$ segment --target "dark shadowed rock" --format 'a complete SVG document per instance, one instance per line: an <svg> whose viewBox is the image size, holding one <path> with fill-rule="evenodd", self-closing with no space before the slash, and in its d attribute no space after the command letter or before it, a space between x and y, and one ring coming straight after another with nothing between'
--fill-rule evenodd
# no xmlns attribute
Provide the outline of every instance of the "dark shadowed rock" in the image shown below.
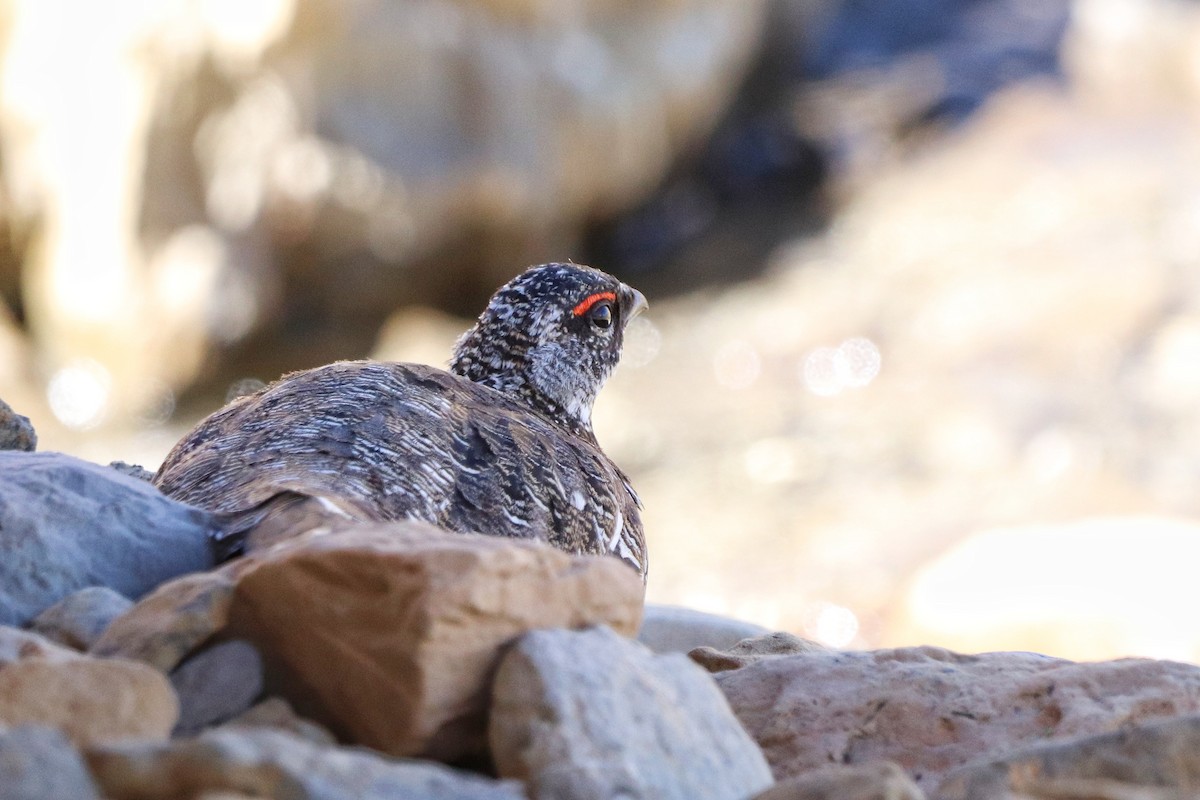
<svg viewBox="0 0 1200 800"><path fill-rule="evenodd" d="M0 728L0 800L92 800L99 795L79 754L62 733L53 729L29 725L6 730Z"/></svg>
<svg viewBox="0 0 1200 800"><path fill-rule="evenodd" d="M531 798L568 798L604 800L611 798L697 798L742 800L772 784L771 772L759 749L741 728L711 677L681 654L657 655L601 626L586 631L542 630L527 634L503 657L495 679L489 733L498 774L527 781Z"/></svg>
<svg viewBox="0 0 1200 800"><path fill-rule="evenodd" d="M232 640L216 644L191 657L171 673L170 680L180 702L180 718L175 730L175 735L191 735L206 727L229 719L248 710L263 691L263 661L255 647L246 641Z"/></svg>
<svg viewBox="0 0 1200 800"><path fill-rule="evenodd" d="M725 649L744 639L765 634L770 631L760 626L746 622L679 606L648 604L645 608L642 624L638 634L638 641L656 653L680 652L686 653L695 648L704 646L720 649Z"/></svg>
<svg viewBox="0 0 1200 800"><path fill-rule="evenodd" d="M213 526L209 514L168 499L151 486L101 466L58 453L0 452L0 624L24 624L49 606L78 589L102 585L134 599L174 576L212 567L208 535Z"/></svg>
<svg viewBox="0 0 1200 800"><path fill-rule="evenodd" d="M97 586L79 590L67 596L39 614L31 623L30 628L54 641L79 650L88 650L113 620L129 609L133 604L131 600L109 588Z"/></svg>
<svg viewBox="0 0 1200 800"><path fill-rule="evenodd" d="M18 414L0 399L0 450L35 451L37 440L35 431L30 421L27 417Z"/></svg>
<svg viewBox="0 0 1200 800"><path fill-rule="evenodd" d="M163 745L135 745L92 749L86 755L96 781L110 800L174 800L181 797L197 797L206 793L237 792L274 800L389 800L409 798L424 800L525 800L519 784L499 782L429 762L390 759L363 749L320 746L277 731L222 729Z"/></svg>

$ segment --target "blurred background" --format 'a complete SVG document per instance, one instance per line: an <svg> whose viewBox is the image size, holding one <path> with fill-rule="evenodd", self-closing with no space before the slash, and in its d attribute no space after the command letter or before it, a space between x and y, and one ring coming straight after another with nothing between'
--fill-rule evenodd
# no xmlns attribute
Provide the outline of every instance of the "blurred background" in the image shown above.
<svg viewBox="0 0 1200 800"><path fill-rule="evenodd" d="M528 264L569 258L614 272L649 295L653 309L631 327L624 361L596 408L597 435L642 494L652 555L648 599L723 613L848 648L930 643L963 650L1032 649L1080 659L1135 654L1200 661L1200 633L1190 621L1200 596L1200 3L1175 0L115 0L0 0L0 397L36 423L41 448L153 467L197 418L288 370L364 356L445 364L451 345L494 288Z"/></svg>

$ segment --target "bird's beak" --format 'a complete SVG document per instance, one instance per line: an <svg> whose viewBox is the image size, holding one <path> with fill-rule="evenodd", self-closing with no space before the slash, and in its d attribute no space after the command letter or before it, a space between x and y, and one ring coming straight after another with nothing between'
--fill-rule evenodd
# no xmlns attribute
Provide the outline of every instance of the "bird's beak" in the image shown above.
<svg viewBox="0 0 1200 800"><path fill-rule="evenodd" d="M641 292L626 285L622 285L622 289L625 321L627 323L644 311L648 309L648 302L645 297Z"/></svg>

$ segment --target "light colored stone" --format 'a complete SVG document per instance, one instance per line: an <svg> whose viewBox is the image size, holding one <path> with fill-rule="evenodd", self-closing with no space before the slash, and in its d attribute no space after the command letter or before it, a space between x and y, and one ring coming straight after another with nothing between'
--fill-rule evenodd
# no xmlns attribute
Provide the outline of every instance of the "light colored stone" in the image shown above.
<svg viewBox="0 0 1200 800"><path fill-rule="evenodd" d="M638 637L638 641L656 653L680 652L686 653L698 647L705 646L722 650L731 647L741 640L768 633L767 629L755 624L683 607L647 603Z"/></svg>
<svg viewBox="0 0 1200 800"><path fill-rule="evenodd" d="M937 800L1007 800L1016 797L1038 800L1108 800L1182 800L1196 797L1200 786L1200 716L1191 715L1122 728L1113 732L1066 741L1036 744L998 758L974 763L948 774L938 790Z"/></svg>
<svg viewBox="0 0 1200 800"><path fill-rule="evenodd" d="M321 747L278 731L218 729L195 738L159 745L129 745L91 749L86 755L97 784L110 800L174 800L207 792L236 792L276 800L397 800L402 797L424 800L525 800L518 784L495 781L433 763L390 759L361 748Z"/></svg>
<svg viewBox="0 0 1200 800"><path fill-rule="evenodd" d="M222 727L231 728L267 728L285 732L316 745L324 746L336 744L336 738L324 727L310 720L299 717L286 700L279 697L269 697L225 723Z"/></svg>
<svg viewBox="0 0 1200 800"><path fill-rule="evenodd" d="M1131 659L1096 663L1076 663L1030 653L957 654L937 648L924 647L862 652L818 652L762 661L715 676L747 731L757 740L780 780L832 763L855 765L888 759L899 764L932 796L943 773L975 759L1039 742L1113 731L1149 720L1200 711L1200 667L1174 662Z"/></svg>
<svg viewBox="0 0 1200 800"><path fill-rule="evenodd" d="M38 633L0 625L0 667L26 659L37 659L53 662L59 662L77 659L81 657L77 651L58 644Z"/></svg>
<svg viewBox="0 0 1200 800"><path fill-rule="evenodd" d="M169 677L180 703L180 717L173 735L191 735L206 727L232 718L248 710L263 691L263 666L261 657L254 646L244 641L233 640L217 643L190 657L171 673Z"/></svg>
<svg viewBox="0 0 1200 800"><path fill-rule="evenodd" d="M208 536L213 527L212 515L166 498L153 487L104 467L61 454L0 451L0 624L24 624L45 609L78 589L103 585L134 599L175 576L212 567Z"/></svg>
<svg viewBox="0 0 1200 800"><path fill-rule="evenodd" d="M0 724L12 726L27 724L42 725L61 729L77 746L131 739L165 739L178 718L179 706L170 685L162 674L144 664L121 660L101 660L82 656L59 662L40 659L28 659L0 666Z"/></svg>
<svg viewBox="0 0 1200 800"><path fill-rule="evenodd" d="M191 652L226 624L235 586L230 574L236 570L227 568L220 571L199 573L182 577L161 586L111 623L92 648L93 654L105 657L119 657L142 661L166 673L171 671Z"/></svg>
<svg viewBox="0 0 1200 800"><path fill-rule="evenodd" d="M503 646L530 629L608 624L632 637L640 620L643 588L637 574L614 558L573 556L539 542L450 533L421 523L359 525L328 533L310 533L243 559L226 633L255 643L273 669L274 686L303 714L325 724L346 739L395 755L423 754L445 760L484 752L488 684Z"/></svg>
<svg viewBox="0 0 1200 800"><path fill-rule="evenodd" d="M926 796L900 767L892 762L884 761L852 766L833 765L807 772L779 783L757 796L752 800L926 800Z"/></svg>
<svg viewBox="0 0 1200 800"><path fill-rule="evenodd" d="M33 427L28 418L18 414L4 401L0 399L0 450L13 450L33 452L36 448L37 437Z"/></svg>
<svg viewBox="0 0 1200 800"><path fill-rule="evenodd" d="M0 726L0 800L98 800L99 795L79 754L68 740L57 730L36 726L21 726L6 731Z"/></svg>
<svg viewBox="0 0 1200 800"><path fill-rule="evenodd" d="M721 650L711 647L698 647L687 653L691 659L712 673L739 668L768 658L778 658L801 653L828 652L828 648L816 642L810 641L786 632L774 632L742 640L725 650Z"/></svg>
<svg viewBox="0 0 1200 800"><path fill-rule="evenodd" d="M761 752L740 725L709 675L681 654L657 655L603 627L585 631L543 630L528 633L502 658L493 687L489 732L493 758L500 775L525 781L534 800L565 798L604 800L611 798L697 798L742 800L772 784L771 772Z"/></svg>
<svg viewBox="0 0 1200 800"><path fill-rule="evenodd" d="M89 587L70 594L38 615L30 624L31 629L55 641L78 650L88 650L113 620L131 608L134 603L124 596L106 587Z"/></svg>

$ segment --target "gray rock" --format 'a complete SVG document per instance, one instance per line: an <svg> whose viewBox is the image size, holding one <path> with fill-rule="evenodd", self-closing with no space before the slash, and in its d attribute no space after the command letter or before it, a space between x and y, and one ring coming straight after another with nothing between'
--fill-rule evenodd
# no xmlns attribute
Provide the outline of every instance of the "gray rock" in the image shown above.
<svg viewBox="0 0 1200 800"><path fill-rule="evenodd" d="M638 641L656 653L686 653L698 647L706 646L725 651L744 639L760 636L769 633L768 629L755 624L678 606L646 604L641 628L638 634Z"/></svg>
<svg viewBox="0 0 1200 800"><path fill-rule="evenodd" d="M79 590L65 597L39 614L31 623L30 628L56 642L83 651L90 648L114 619L129 609L134 604L131 600L107 587L95 586Z"/></svg>
<svg viewBox="0 0 1200 800"><path fill-rule="evenodd" d="M217 729L195 738L157 745L136 744L92 749L86 754L94 777L108 799L116 800L173 800L180 797L196 797L205 793L232 792L281 800L393 800L401 797L416 800L525 800L519 784L488 779L430 762L391 759L364 749L341 747L321 747L282 732L258 729Z"/></svg>
<svg viewBox="0 0 1200 800"><path fill-rule="evenodd" d="M541 630L524 635L502 660L494 683L489 735L498 774L528 781L530 797L540 800L555 798L703 798L741 800L772 785L772 774L761 752L738 723L711 676L681 654L657 655L603 627L585 631Z"/></svg>
<svg viewBox="0 0 1200 800"><path fill-rule="evenodd" d="M243 640L231 640L216 644L191 657L170 674L170 680L180 701L180 718L175 730L175 735L191 735L208 726L228 720L248 710L262 693L264 684L262 657L253 645Z"/></svg>
<svg viewBox="0 0 1200 800"><path fill-rule="evenodd" d="M151 486L107 468L58 453L0 452L0 624L23 624L54 603L77 590L102 585L134 600L174 576L213 567L208 536L214 525L210 514L168 499Z"/></svg>
<svg viewBox="0 0 1200 800"><path fill-rule="evenodd" d="M0 450L35 451L37 440L35 431L29 419L17 413L9 406L0 399Z"/></svg>
<svg viewBox="0 0 1200 800"><path fill-rule="evenodd" d="M132 464L122 461L112 461L108 466L120 473L136 479L148 482L153 481L154 473L137 464Z"/></svg>
<svg viewBox="0 0 1200 800"><path fill-rule="evenodd" d="M21 726L10 730L0 729L0 800L48 800L52 798L66 800L91 800L99 796L80 755L60 731L36 726Z"/></svg>

